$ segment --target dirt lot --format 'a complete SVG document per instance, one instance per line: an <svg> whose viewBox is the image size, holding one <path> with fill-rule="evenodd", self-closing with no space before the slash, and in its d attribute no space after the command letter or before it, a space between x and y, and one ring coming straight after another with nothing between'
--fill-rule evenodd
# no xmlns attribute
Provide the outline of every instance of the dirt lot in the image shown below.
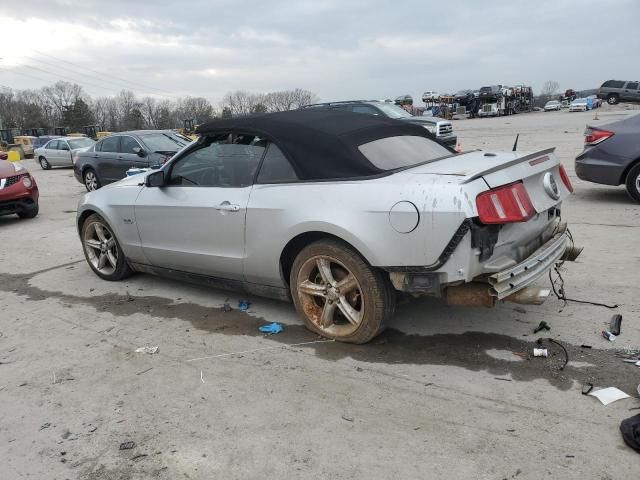
<svg viewBox="0 0 640 480"><path fill-rule="evenodd" d="M585 184L573 176L573 158L581 149L583 129L594 113L553 112L454 122L463 148L510 149L516 134L520 133L519 150L539 149L555 145L577 189L563 209L577 243L586 247L580 259L563 270L568 297L620 305L617 310L551 299L543 306L522 308L506 303L493 310L450 308L428 300L401 305L390 330L367 346L355 346L326 342L305 330L290 305L253 297L250 312L221 310L226 298L235 308L239 296L139 274L118 285L99 280L85 264L74 226L76 205L84 190L68 169L40 170L31 159L26 163L35 173L41 189L41 213L35 220L0 217L0 474L1 479L147 479L345 478L624 479L637 478L639 455L624 445L618 430L619 421L639 412L640 368L622 362L617 353L624 348L640 349L640 252L640 206L630 203L623 189ZM581 385L588 380L600 387L617 386L634 397L604 406L594 398L581 395ZM571 361L562 372L562 349L552 345L549 359L531 358L531 349L538 336L549 336L566 345ZM613 344L598 336L614 312L623 314L622 334ZM267 320L283 322L287 329L279 335L263 337L256 328ZM551 332L535 335L531 331L543 319L551 325ZM160 346L155 355L134 353L136 347ZM614 118L618 111L600 110L600 119ZM121 442L135 441L133 449L119 450Z"/></svg>

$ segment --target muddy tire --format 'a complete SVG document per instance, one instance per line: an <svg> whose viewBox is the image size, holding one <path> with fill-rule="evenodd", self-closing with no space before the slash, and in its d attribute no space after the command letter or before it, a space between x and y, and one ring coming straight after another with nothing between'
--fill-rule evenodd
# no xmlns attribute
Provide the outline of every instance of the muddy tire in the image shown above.
<svg viewBox="0 0 640 480"><path fill-rule="evenodd" d="M636 202L640 203L640 163L638 163L628 172L625 183L627 191L630 197Z"/></svg>
<svg viewBox="0 0 640 480"><path fill-rule="evenodd" d="M87 262L96 275L105 280L112 281L122 280L133 273L127 262L124 254L111 228L105 220L100 216L96 214L92 214L84 221L81 231L81 238L83 249Z"/></svg>
<svg viewBox="0 0 640 480"><path fill-rule="evenodd" d="M294 261L290 277L291 294L297 311L303 318L308 329L325 337L348 343L364 344L368 342L384 330L386 322L393 314L395 307L395 291L381 271L369 266L359 253L347 245L336 240L325 239L315 242L305 247L298 255Z"/></svg>

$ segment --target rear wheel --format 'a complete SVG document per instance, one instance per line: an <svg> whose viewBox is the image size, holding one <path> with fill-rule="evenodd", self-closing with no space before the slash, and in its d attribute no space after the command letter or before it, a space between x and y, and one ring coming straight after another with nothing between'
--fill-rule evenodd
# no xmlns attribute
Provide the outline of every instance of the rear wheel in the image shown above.
<svg viewBox="0 0 640 480"><path fill-rule="evenodd" d="M614 94L609 94L607 98L607 100L608 104L613 105L617 104L619 101L618 95Z"/></svg>
<svg viewBox="0 0 640 480"><path fill-rule="evenodd" d="M381 272L369 266L357 252L341 242L327 239L314 242L303 249L295 259L290 277L291 293L296 309L303 317L307 328L326 337L345 342L361 344L370 341L384 329L386 320L393 314L395 306L395 292Z"/></svg>
<svg viewBox="0 0 640 480"><path fill-rule="evenodd" d="M100 216L96 214L91 214L84 222L82 226L81 233L82 244L85 257L91 268L97 275L103 279L111 281L123 280L133 272L127 263L123 252L113 232L105 220Z"/></svg>
<svg viewBox="0 0 640 480"><path fill-rule="evenodd" d="M633 200L640 203L640 163L638 163L628 172L626 180L626 188L628 193Z"/></svg>
<svg viewBox="0 0 640 480"><path fill-rule="evenodd" d="M97 190L101 186L96 173L92 168L87 168L83 175L83 179L85 187L89 192Z"/></svg>
<svg viewBox="0 0 640 480"><path fill-rule="evenodd" d="M39 162L42 169L45 170L51 169L51 166L45 157L41 156L40 158L39 156Z"/></svg>

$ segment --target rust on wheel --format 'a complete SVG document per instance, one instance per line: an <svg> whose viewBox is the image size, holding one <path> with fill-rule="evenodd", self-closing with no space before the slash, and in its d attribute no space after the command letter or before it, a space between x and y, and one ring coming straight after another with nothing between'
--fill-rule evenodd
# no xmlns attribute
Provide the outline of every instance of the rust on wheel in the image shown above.
<svg viewBox="0 0 640 480"><path fill-rule="evenodd" d="M320 255L308 258L299 270L297 281L297 294L304 313L321 332L333 337L342 337L350 335L357 330L361 323L365 313L361 287L355 275L346 268L344 264L329 256Z"/></svg>

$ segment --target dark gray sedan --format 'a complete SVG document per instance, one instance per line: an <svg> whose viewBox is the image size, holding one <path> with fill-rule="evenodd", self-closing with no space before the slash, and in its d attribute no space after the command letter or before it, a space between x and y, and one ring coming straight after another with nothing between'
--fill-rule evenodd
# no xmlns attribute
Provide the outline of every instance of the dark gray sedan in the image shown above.
<svg viewBox="0 0 640 480"><path fill-rule="evenodd" d="M148 168L162 165L177 152L190 143L188 139L170 130L142 130L117 133L102 139L87 151L78 153L74 158L74 173L77 180L85 185L88 191L96 190L102 186L119 180L127 176L127 170L134 168Z"/></svg>
<svg viewBox="0 0 640 480"><path fill-rule="evenodd" d="M576 157L575 164L575 170L578 177L583 180L595 183L618 186L625 184L629 194L635 201L640 202L640 114L635 114L620 120L596 126L588 125L585 132L585 144L583 152Z"/></svg>

